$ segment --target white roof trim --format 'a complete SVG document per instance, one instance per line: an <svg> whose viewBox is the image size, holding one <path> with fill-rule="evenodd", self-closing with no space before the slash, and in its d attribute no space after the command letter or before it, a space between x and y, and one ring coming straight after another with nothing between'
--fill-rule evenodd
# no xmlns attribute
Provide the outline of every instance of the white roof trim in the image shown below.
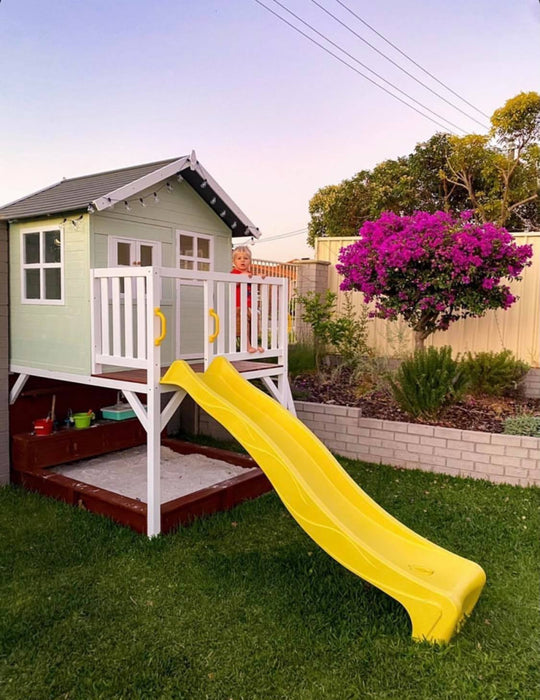
<svg viewBox="0 0 540 700"><path fill-rule="evenodd" d="M175 161L129 183L91 202L91 204L96 211L101 211L129 198L167 178L174 175L184 168L189 159L186 156Z"/></svg>
<svg viewBox="0 0 540 700"><path fill-rule="evenodd" d="M167 178L175 175L188 168L198 173L211 189L223 202L242 224L245 228L244 235L258 239L262 235L259 230L205 169L196 158L196 154L193 150L190 156L185 156L103 196L90 203L96 211L101 211L129 198Z"/></svg>
<svg viewBox="0 0 540 700"><path fill-rule="evenodd" d="M245 226L247 230L245 234L247 236L252 236L258 239L261 235L261 233L258 229L238 206L225 192L214 179L197 160L194 169L204 180L206 180L208 185L230 210Z"/></svg>

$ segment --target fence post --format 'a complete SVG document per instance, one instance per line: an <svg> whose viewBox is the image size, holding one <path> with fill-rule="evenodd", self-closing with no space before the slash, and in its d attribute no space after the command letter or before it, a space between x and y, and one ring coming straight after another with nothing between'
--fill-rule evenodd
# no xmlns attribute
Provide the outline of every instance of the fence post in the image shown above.
<svg viewBox="0 0 540 700"><path fill-rule="evenodd" d="M320 293L324 294L328 287L328 279L330 262L326 261L312 260L302 260L297 262L297 294L302 297L309 292ZM312 331L311 326L301 320L303 309L299 303L296 309L296 334L298 342L310 342L312 339Z"/></svg>

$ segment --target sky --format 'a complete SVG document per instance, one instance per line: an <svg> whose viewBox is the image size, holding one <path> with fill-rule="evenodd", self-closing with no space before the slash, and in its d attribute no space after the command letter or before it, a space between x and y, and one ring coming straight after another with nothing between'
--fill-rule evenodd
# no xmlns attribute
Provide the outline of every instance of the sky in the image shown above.
<svg viewBox="0 0 540 700"><path fill-rule="evenodd" d="M0 0L0 204L5 204L63 179L184 155L196 150L197 158L263 233L252 252L258 258L281 261L313 255L306 243L309 200L319 188L339 182L382 161L407 154L438 131L486 133L491 113L521 91L540 91L540 3L536 0L385 0L384 4L353 0L315 0L344 24L340 24L309 0L259 0L354 67L439 123L433 123L318 47L253 0L29 0ZM438 79L481 111L476 111L414 65L348 11L347 7ZM369 46L368 42L447 100L449 104L413 80ZM350 54L342 53L289 14L286 7ZM369 72L369 68L404 92L405 96Z"/></svg>

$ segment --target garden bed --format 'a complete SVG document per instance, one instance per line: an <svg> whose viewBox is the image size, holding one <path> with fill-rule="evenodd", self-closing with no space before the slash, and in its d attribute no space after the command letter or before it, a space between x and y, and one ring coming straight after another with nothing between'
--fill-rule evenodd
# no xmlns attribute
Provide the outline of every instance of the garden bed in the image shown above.
<svg viewBox="0 0 540 700"><path fill-rule="evenodd" d="M292 383L293 394L303 401L332 405L356 407L361 409L363 417L438 426L449 428L495 433L502 433L505 419L524 414L540 415L540 399L519 396L511 397L494 397L488 396L468 397L451 406L444 407L437 419L413 418L400 409L390 392L383 390L378 390L362 395L353 387L320 374L306 373L296 377Z"/></svg>

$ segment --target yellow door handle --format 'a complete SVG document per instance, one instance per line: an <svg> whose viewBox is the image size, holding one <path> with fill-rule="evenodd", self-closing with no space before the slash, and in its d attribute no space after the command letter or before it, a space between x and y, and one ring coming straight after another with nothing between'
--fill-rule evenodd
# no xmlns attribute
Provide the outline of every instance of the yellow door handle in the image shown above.
<svg viewBox="0 0 540 700"><path fill-rule="evenodd" d="M220 330L220 320L218 315L214 309L210 308L209 310L209 314L214 320L215 324L214 333L209 336L208 340L211 344L215 341L219 334Z"/></svg>
<svg viewBox="0 0 540 700"><path fill-rule="evenodd" d="M166 318L162 311L161 311L160 307L156 307L154 310L155 315L160 319L161 323L161 332L160 336L156 338L154 342L155 346L159 346L166 337L167 329L167 325Z"/></svg>

